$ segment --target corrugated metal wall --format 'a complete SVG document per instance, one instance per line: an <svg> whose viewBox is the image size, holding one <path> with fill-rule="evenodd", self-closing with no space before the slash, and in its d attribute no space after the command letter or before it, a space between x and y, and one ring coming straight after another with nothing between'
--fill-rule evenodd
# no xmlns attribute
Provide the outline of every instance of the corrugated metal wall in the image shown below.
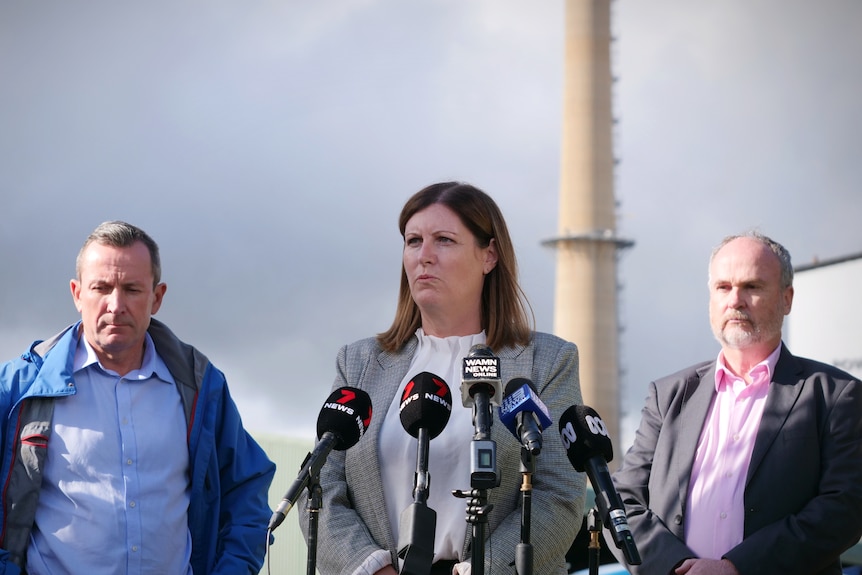
<svg viewBox="0 0 862 575"><path fill-rule="evenodd" d="M307 454L314 448L313 437L306 440L292 438L259 436L255 435L255 439L277 465L277 471L269 492L269 502L271 509L275 509L281 501L287 490L297 477L302 463ZM275 541L270 548L261 574L280 575L304 575L307 570L307 549L299 527L299 517L296 506L290 510L283 523L274 531Z"/></svg>

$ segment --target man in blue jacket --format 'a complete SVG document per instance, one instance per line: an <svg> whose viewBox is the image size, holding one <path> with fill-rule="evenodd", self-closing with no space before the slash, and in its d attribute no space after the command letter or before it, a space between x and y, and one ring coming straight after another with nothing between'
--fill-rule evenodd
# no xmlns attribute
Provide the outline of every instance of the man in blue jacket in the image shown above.
<svg viewBox="0 0 862 575"><path fill-rule="evenodd" d="M19 358L0 366L0 412L4 417L0 433L3 451L0 473L0 574L180 574L185 575L258 573L263 563L270 512L266 496L276 468L245 430L222 373L199 351L181 341L164 325L150 317L158 311L166 290L161 275L158 246L145 232L132 225L117 221L101 224L87 239L77 258L76 277L69 284L81 320L48 341L36 342Z"/></svg>

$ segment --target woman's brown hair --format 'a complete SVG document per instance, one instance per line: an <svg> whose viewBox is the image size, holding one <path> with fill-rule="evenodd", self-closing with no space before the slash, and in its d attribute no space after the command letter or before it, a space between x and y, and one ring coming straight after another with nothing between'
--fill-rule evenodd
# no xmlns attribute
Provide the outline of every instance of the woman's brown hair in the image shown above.
<svg viewBox="0 0 862 575"><path fill-rule="evenodd" d="M403 238L407 223L413 215L434 204L442 204L452 210L473 235L480 247L487 247L491 240L495 240L498 258L496 266L485 276L482 297L481 324L486 333L488 347L495 350L519 344L527 345L531 339L532 311L525 295L518 282L517 260L505 221L499 208L492 198L474 186L458 182L443 182L428 186L415 194L404 205L399 218L399 229ZM384 350L394 352L401 348L421 325L420 312L411 295L406 273L402 265L400 288L395 318L390 328L376 337Z"/></svg>

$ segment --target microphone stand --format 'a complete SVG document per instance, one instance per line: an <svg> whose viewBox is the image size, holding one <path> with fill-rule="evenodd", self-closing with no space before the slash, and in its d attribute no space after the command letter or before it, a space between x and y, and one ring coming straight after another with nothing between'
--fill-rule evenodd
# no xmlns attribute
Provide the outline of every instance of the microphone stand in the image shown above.
<svg viewBox="0 0 862 575"><path fill-rule="evenodd" d="M399 575L430 575L434 552L436 521L436 512L426 505L430 486L430 475L428 469L429 447L429 429L420 427L418 431L417 466L414 482L414 502L403 511L400 519L399 534L398 556L404 560Z"/></svg>
<svg viewBox="0 0 862 575"><path fill-rule="evenodd" d="M322 489L319 482L319 475L310 468L307 490L308 489L309 496L307 508L309 512L308 519L308 540L307 544L308 550L306 575L316 575L316 569L319 514L322 504Z"/></svg>
<svg viewBox="0 0 862 575"><path fill-rule="evenodd" d="M520 469L522 473L522 483L521 487L522 501L521 528L521 541L515 548L515 569L516 575L533 575L533 547L530 540L531 525L532 475L535 470L535 462L532 452L522 445L521 453Z"/></svg>
<svg viewBox="0 0 862 575"><path fill-rule="evenodd" d="M600 553L601 549L600 536L602 529L602 522L594 506L588 511L587 516L586 525L590 536L588 546L588 559L589 575L598 575L598 570L600 562Z"/></svg>
<svg viewBox="0 0 862 575"><path fill-rule="evenodd" d="M496 444L490 437L490 429L492 420L490 399L487 393L478 392L474 397L474 413L475 435L471 446L472 456L471 489L468 493L461 490L453 490L453 495L460 498L469 498L467 505L467 522L472 525L471 560L471 575L484 575L484 553L485 529L489 514L494 505L488 503L487 488L498 486L500 480L496 468Z"/></svg>

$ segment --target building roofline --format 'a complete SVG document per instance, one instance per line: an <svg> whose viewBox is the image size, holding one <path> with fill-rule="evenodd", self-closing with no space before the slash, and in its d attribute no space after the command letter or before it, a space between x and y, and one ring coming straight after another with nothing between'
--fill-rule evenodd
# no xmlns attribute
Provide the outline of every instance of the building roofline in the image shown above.
<svg viewBox="0 0 862 575"><path fill-rule="evenodd" d="M858 259L862 259L862 252L856 253L820 261L816 257L812 263L799 265L794 267L794 272L797 273L825 267Z"/></svg>

